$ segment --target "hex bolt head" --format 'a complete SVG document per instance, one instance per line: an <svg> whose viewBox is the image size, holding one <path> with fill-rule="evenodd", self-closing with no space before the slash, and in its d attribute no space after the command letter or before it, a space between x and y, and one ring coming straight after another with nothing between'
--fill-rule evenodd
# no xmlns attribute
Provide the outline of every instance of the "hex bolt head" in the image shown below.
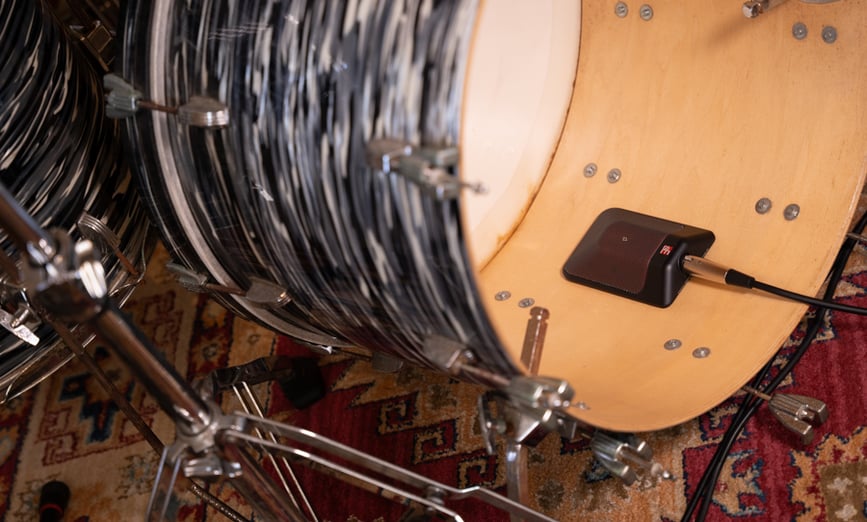
<svg viewBox="0 0 867 522"><path fill-rule="evenodd" d="M619 1L615 6L615 13L618 17L623 18L627 16L628 12L628 7L625 2Z"/></svg>
<svg viewBox="0 0 867 522"><path fill-rule="evenodd" d="M653 18L654 12L652 7L647 4L643 4L640 8L639 12L641 19L645 21L649 21Z"/></svg>
<svg viewBox="0 0 867 522"><path fill-rule="evenodd" d="M792 34L796 40L802 40L806 38L808 32L807 28L805 24L801 22L798 22L793 25L792 30Z"/></svg>
<svg viewBox="0 0 867 522"><path fill-rule="evenodd" d="M664 343L664 348L669 351L678 349L682 346L682 342L678 339L670 339Z"/></svg>

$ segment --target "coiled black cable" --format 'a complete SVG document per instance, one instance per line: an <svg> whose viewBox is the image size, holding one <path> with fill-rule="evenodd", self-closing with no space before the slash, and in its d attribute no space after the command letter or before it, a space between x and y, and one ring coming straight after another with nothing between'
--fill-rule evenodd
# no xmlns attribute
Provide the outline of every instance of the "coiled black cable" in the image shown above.
<svg viewBox="0 0 867 522"><path fill-rule="evenodd" d="M831 269L826 290L822 301L818 301L814 316L808 323L804 337L783 367L767 384L763 386L770 376L774 360L769 361L753 380L753 388L761 391L766 394L772 394L779 385L791 372L807 351L820 330L829 307L827 301L833 299L836 288L842 278L846 264L857 243L855 239L847 238L839 250ZM735 442L740 435L749 420L755 413L763 402L761 398L749 394L744 397L738 410L705 471L693 496L690 500L681 520L685 522L690 520L698 507L696 521L702 521L706 518L719 477L726 458ZM855 224L853 231L860 234L867 226L867 212Z"/></svg>

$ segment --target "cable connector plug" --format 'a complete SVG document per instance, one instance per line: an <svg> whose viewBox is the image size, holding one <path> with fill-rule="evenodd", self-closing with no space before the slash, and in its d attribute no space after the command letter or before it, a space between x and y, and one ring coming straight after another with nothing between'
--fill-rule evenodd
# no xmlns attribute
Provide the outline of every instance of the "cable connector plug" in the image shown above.
<svg viewBox="0 0 867 522"><path fill-rule="evenodd" d="M687 255L682 258L681 269L689 275L712 281L717 283L746 288L752 288L755 281L753 277L736 270L730 268L698 256L691 255Z"/></svg>

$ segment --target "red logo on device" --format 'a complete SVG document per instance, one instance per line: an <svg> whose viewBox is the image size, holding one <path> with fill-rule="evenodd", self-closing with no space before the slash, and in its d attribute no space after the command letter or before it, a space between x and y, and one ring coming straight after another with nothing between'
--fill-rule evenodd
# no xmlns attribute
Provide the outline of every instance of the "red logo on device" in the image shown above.
<svg viewBox="0 0 867 522"><path fill-rule="evenodd" d="M668 245L664 245L660 251L659 253L663 255L667 256L671 254L673 250L672 246Z"/></svg>

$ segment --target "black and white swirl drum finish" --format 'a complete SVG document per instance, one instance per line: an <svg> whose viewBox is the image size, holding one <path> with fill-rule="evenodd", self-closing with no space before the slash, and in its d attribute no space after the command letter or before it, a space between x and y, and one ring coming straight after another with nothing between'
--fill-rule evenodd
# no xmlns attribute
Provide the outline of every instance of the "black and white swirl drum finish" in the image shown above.
<svg viewBox="0 0 867 522"><path fill-rule="evenodd" d="M232 123L220 130L183 127L173 116L157 113L140 114L127 129L148 197L173 254L190 269L206 273L219 284L247 289L251 275L285 287L294 300L285 308L264 310L227 295L224 300L234 309L298 339L318 344L355 345L394 355L420 365L432 366L423 348L428 337L439 336L461 343L474 353L481 367L507 377L520 372L502 347L486 315L474 279L458 201L438 201L413 182L367 166L367 147L374 139L393 139L435 147L458 145L465 75L478 4L473 1L266 1L237 2L160 0L128 3L122 60L124 77L149 100L178 105L193 96L210 96L227 104Z"/></svg>
<svg viewBox="0 0 867 522"><path fill-rule="evenodd" d="M125 257L141 269L155 239L149 231L146 207L141 204L128 168L122 165L117 125L104 117L100 76L75 46L42 2L30 0L4 0L0 5L0 48L4 61L0 67L0 180L40 225L47 229L64 229L77 238L83 236L101 241L102 236L94 236L90 228L82 234L77 225L84 212L95 218L115 234ZM57 344L50 328L32 320L26 323L42 341L35 348L0 328L0 399L8 398L41 380L72 357L66 348ZM131 293L135 281L106 242L98 245L103 253L110 291L121 301ZM15 277L3 277L2 298L5 310L15 311L23 301L20 289L11 284ZM3 248L12 259L17 257L14 247L4 237Z"/></svg>

